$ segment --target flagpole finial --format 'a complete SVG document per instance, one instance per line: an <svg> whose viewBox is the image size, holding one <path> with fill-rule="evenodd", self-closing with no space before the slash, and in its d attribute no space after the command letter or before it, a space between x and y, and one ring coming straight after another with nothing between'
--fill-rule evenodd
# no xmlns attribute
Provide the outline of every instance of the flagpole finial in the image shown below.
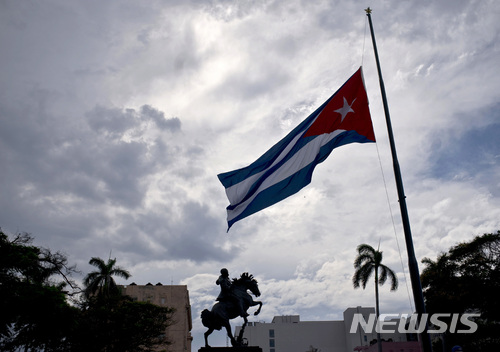
<svg viewBox="0 0 500 352"><path fill-rule="evenodd" d="M365 11L367 15L371 14L372 10L370 7L369 7L365 9Z"/></svg>

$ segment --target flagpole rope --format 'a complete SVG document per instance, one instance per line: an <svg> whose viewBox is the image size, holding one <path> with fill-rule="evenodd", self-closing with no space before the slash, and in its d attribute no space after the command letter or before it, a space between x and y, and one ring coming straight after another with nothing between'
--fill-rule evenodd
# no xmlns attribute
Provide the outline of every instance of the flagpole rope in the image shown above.
<svg viewBox="0 0 500 352"><path fill-rule="evenodd" d="M386 196L388 206L392 223L394 233L395 237L400 258L401 265L402 269L408 296L411 312L413 314L414 310L412 302L407 278L400 247L399 242L397 237L397 233L395 225L394 218L388 192L387 185L382 165L379 149L377 143L375 143L379 162L379 164L384 185Z"/></svg>

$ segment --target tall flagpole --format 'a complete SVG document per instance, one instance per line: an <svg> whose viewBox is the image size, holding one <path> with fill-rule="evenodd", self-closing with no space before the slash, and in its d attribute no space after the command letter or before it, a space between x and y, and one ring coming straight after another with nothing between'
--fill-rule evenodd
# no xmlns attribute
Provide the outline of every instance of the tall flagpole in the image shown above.
<svg viewBox="0 0 500 352"><path fill-rule="evenodd" d="M409 220L401 173L397 156L387 100L380 65L371 16L371 8L365 10L368 17L378 73L385 114L388 133L393 161L393 165L399 201L405 238L409 265L409 270L412 286L414 300L417 312L420 318L426 312L420 279L418 264L415 255ZM421 339L424 352L432 352L431 342L427 330L427 324L425 324L425 328L421 335Z"/></svg>

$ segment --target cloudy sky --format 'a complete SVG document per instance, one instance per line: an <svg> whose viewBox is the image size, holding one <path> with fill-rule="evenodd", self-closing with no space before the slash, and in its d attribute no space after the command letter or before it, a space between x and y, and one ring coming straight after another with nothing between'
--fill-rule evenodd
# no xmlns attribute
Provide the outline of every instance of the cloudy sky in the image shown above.
<svg viewBox="0 0 500 352"><path fill-rule="evenodd" d="M412 312L405 246L375 62L364 8L370 5L407 198L417 260L432 257L461 241L500 229L500 77L498 69L500 60L500 6L494 0L402 1L194 1L27 1L1 0L0 7L0 226L6 233L27 232L35 236L35 244L65 253L84 275L92 269L87 263L92 256L117 258L118 264L132 272L132 279L118 283L188 284L193 312L193 351L203 344L200 311L211 306L218 291L215 281L221 267L227 267L233 277L247 270L259 280L264 305L259 319L269 323L275 314L300 314L302 320L339 320L347 306L374 306L373 284L365 290L351 288L356 245L367 243L384 251L384 262L398 272L400 289L392 294L386 286L381 291L382 312ZM235 224L227 234L225 191L215 175L250 164L319 106L362 64L377 144L351 144L335 150L316 170L311 185L280 203ZM225 344L224 332L213 333L213 344Z"/></svg>

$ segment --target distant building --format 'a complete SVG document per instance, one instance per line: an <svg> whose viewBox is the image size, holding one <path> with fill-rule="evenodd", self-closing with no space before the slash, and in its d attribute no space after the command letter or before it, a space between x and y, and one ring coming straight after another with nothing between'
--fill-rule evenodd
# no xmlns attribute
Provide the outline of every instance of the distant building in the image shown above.
<svg viewBox="0 0 500 352"><path fill-rule="evenodd" d="M251 322L246 326L243 337L247 340L249 346L260 346L264 352L343 352L364 351L371 352L374 348L369 344L378 338L376 331L365 333L358 325L355 333L350 333L351 327L355 314L362 314L365 322L369 320L369 315L375 313L375 308L357 307L346 309L343 315L345 319L337 321L300 321L300 315L282 316L275 316L271 323ZM408 342L408 335L396 332L388 334L381 334L381 340L392 341L393 343L383 343L383 352L420 352L419 342L414 341ZM235 328L235 337L239 334L241 326Z"/></svg>
<svg viewBox="0 0 500 352"><path fill-rule="evenodd" d="M160 306L169 307L176 309L172 320L173 324L167 328L165 333L167 338L172 344L161 348L169 352L191 352L192 335L191 337L192 324L191 309L189 297L189 292L186 285L163 285L160 283L153 285L149 283L146 285L138 285L134 284L128 285L120 286L123 295L127 295L138 301L147 302Z"/></svg>

